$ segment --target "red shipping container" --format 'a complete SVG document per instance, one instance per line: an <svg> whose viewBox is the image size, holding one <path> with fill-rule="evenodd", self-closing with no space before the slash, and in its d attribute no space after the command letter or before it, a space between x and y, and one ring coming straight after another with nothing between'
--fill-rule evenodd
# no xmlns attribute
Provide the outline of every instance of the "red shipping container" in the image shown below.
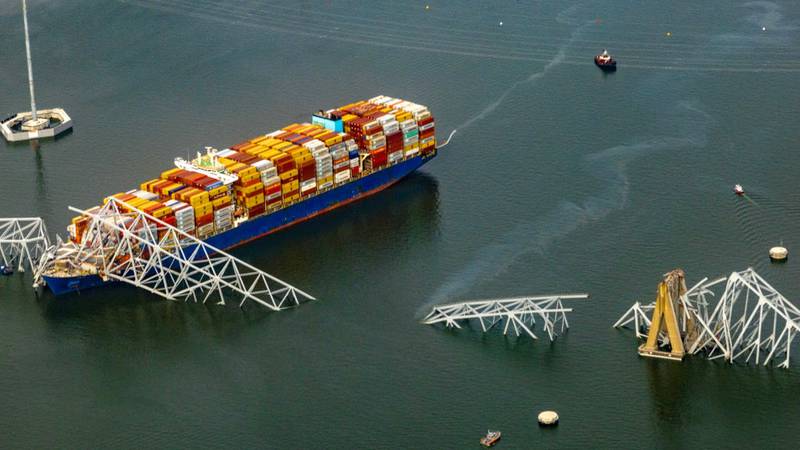
<svg viewBox="0 0 800 450"><path fill-rule="evenodd" d="M265 205L262 203L248 209L248 213L250 217L251 217L262 214L265 212Z"/></svg>
<svg viewBox="0 0 800 450"><path fill-rule="evenodd" d="M386 147L382 147L369 153L371 154L373 168L381 167L387 164L388 160L388 155L386 151Z"/></svg>
<svg viewBox="0 0 800 450"><path fill-rule="evenodd" d="M210 213L202 216L197 216L195 219L196 226L199 227L213 222L214 218L214 214Z"/></svg>
<svg viewBox="0 0 800 450"><path fill-rule="evenodd" d="M403 146L403 136L402 132L398 131L398 132L388 135L386 135L386 140L388 152L392 153L399 150L402 150Z"/></svg>
<svg viewBox="0 0 800 450"><path fill-rule="evenodd" d="M417 122L418 127L419 126L421 126L425 125L434 121L434 117L432 116L428 117Z"/></svg>
<svg viewBox="0 0 800 450"><path fill-rule="evenodd" d="M358 176L360 173L360 167L358 166L354 167L352 167L350 168L351 172L351 176L354 177Z"/></svg>
<svg viewBox="0 0 800 450"><path fill-rule="evenodd" d="M435 129L433 128L431 128L420 133L419 138L420 140L433 136L435 133Z"/></svg>

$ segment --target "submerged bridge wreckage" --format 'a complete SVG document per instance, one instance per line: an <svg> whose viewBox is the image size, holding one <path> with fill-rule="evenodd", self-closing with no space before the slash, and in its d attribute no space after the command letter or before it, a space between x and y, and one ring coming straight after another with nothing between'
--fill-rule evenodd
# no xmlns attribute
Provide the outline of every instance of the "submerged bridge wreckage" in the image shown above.
<svg viewBox="0 0 800 450"><path fill-rule="evenodd" d="M80 243L58 241L45 252L40 249L24 253L31 261L35 261L34 287L43 283L43 276L75 275L96 276L103 282L116 281L133 285L170 300L200 301L204 303L211 300L224 305L226 298L237 297L240 307L249 301L277 311L314 299L311 295L272 276L265 272L162 221L111 198L104 206L87 211L70 208L90 219L85 236ZM2 219L18 224L21 219Z"/></svg>
<svg viewBox="0 0 800 450"><path fill-rule="evenodd" d="M0 264L9 268L24 271L26 267L35 270L39 261L50 246L50 242L44 221L40 218L0 218Z"/></svg>
<svg viewBox="0 0 800 450"><path fill-rule="evenodd" d="M536 324L537 318L541 321L543 330L547 333L550 340L555 340L559 333L563 333L569 326L566 313L571 312L573 308L564 307L562 300L584 299L588 298L588 294L561 294L563 295L539 296L498 299L478 300L434 306L431 312L423 319L423 323L431 325L442 323L449 328L455 327L460 329L462 324L474 321L479 323L483 332L487 332L499 324L503 324L503 334L507 335L511 327L516 336L520 336L524 333L534 339L538 339L533 330Z"/></svg>
<svg viewBox="0 0 800 450"><path fill-rule="evenodd" d="M668 273L659 285L656 301L646 305L636 302L613 326L617 328L633 325L637 337L647 340L638 348L641 356L680 360L687 354L704 354L710 359L723 359L730 362L741 361L767 365L772 360L781 360L779 367L788 368L793 340L800 330L800 309L790 302L753 270L753 268L710 281L705 278L688 290L685 286L683 270L677 269ZM709 300L716 295L711 288L722 286L722 282L726 282L724 290L713 308Z"/></svg>

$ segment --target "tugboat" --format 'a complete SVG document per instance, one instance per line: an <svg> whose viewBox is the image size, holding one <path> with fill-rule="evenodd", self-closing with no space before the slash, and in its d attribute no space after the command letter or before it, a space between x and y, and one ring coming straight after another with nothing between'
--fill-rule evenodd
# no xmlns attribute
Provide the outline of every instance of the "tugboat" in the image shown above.
<svg viewBox="0 0 800 450"><path fill-rule="evenodd" d="M479 440L481 444L486 447L490 447L496 444L501 437L501 431L495 431L487 430L487 435Z"/></svg>
<svg viewBox="0 0 800 450"><path fill-rule="evenodd" d="M616 60L613 59L606 49L604 49L602 54L595 56L594 59L595 64L602 70L606 72L612 72L616 71Z"/></svg>
<svg viewBox="0 0 800 450"><path fill-rule="evenodd" d="M745 192L742 186L743 185L737 184L734 187L734 191L736 195L741 196L743 196Z"/></svg>
<svg viewBox="0 0 800 450"><path fill-rule="evenodd" d="M6 275L4 276L12 275L13 273L13 269L9 267L4 265L0 265L0 275Z"/></svg>

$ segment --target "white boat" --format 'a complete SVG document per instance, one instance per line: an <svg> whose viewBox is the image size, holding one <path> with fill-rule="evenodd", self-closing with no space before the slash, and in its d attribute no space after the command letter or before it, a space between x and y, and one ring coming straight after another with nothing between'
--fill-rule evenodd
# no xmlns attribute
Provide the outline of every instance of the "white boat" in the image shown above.
<svg viewBox="0 0 800 450"><path fill-rule="evenodd" d="M734 192L738 195L740 196L744 194L745 192L742 186L743 185L737 184L734 187Z"/></svg>

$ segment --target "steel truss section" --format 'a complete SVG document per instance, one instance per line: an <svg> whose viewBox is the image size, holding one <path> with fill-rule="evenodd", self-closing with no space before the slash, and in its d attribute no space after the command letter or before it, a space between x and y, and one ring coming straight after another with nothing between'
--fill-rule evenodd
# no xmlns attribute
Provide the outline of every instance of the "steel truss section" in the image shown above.
<svg viewBox="0 0 800 450"><path fill-rule="evenodd" d="M728 276L709 282L704 279L680 298L680 324L685 346L689 354L704 354L710 359L723 359L731 363L740 361L766 365L773 360L783 359L777 367L788 368L792 343L800 330L800 310L783 296L752 269L732 273ZM646 336L650 323L647 315L653 308L654 304L642 305L637 301L613 326L624 327L633 323L639 338ZM713 309L708 300L716 295L710 288L726 280L725 289Z"/></svg>
<svg viewBox="0 0 800 450"><path fill-rule="evenodd" d="M305 300L315 300L311 295L274 277L235 257L173 227L139 210L135 210L111 197L103 207L88 211L69 208L91 219L81 244L60 242L48 261L38 272L52 270L55 263L68 270L94 271L104 279L124 282L171 300L200 301L216 300L220 304L225 304L226 294L238 297L240 308L249 300L276 311L296 305Z"/></svg>
<svg viewBox="0 0 800 450"><path fill-rule="evenodd" d="M44 221L40 218L0 218L0 264L23 271L27 267L32 269L36 268L41 258L50 246L50 242Z"/></svg>
<svg viewBox="0 0 800 450"><path fill-rule="evenodd" d="M503 323L503 334L508 334L509 328L512 328L517 337L524 333L534 339L538 339L533 331L537 318L541 320L543 328L547 333L552 342L559 333L563 333L569 326L566 313L571 312L573 308L565 308L561 300L587 299L589 294L561 294L563 295L540 296L498 299L476 300L450 304L437 305L433 307L431 312L423 319L423 323L431 325L443 323L449 328L461 328L460 323L475 321L479 323L483 332L489 332L495 325Z"/></svg>

